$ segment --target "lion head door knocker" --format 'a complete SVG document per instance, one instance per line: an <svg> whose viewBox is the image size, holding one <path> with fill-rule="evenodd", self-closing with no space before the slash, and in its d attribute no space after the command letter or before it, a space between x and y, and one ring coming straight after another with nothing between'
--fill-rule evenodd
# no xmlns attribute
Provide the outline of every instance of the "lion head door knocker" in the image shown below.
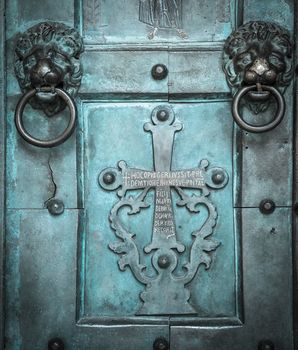
<svg viewBox="0 0 298 350"><path fill-rule="evenodd" d="M73 98L77 93L80 86L82 75L82 71L79 59L80 55L83 51L83 42L79 34L72 28L60 23L52 22L44 22L30 28L18 38L15 50L15 72L18 82L23 94L17 105L15 115L15 121L16 127L22 138L26 141L35 146L47 148L56 146L64 142L74 131L77 115L76 107ZM68 106L70 113L70 118L67 128L58 136L54 139L50 140L41 140L30 135L24 127L23 118L23 112L27 102L35 109L40 109L49 117L57 114L63 110Z"/></svg>
<svg viewBox="0 0 298 350"><path fill-rule="evenodd" d="M292 56L293 46L289 32L277 24L260 21L252 21L241 26L228 37L224 46L223 61L223 69L226 75L227 81L232 91L233 99L232 113L235 121L241 128L249 132L260 133L271 130L277 126L283 119L285 112L285 102L283 96L284 91L291 81L293 74ZM250 110L257 114L266 111L270 104L275 100L277 104L277 111L275 117L269 123L261 125L256 125L246 122L239 113L239 107L242 98Z"/></svg>

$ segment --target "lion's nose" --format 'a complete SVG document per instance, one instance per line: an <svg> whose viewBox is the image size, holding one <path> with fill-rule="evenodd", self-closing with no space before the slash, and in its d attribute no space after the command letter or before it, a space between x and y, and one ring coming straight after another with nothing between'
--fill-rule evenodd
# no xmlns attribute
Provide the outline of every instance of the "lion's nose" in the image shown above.
<svg viewBox="0 0 298 350"><path fill-rule="evenodd" d="M277 76L276 72L272 69L270 69L270 66L268 62L265 58L257 58L246 72L244 78L247 84L254 84L258 82L263 83L271 84L275 83Z"/></svg>
<svg viewBox="0 0 298 350"><path fill-rule="evenodd" d="M56 86L60 83L62 82L62 73L60 69L56 66L53 63L50 59L46 58L41 58L32 69L30 73L30 80L33 87L48 86Z"/></svg>
<svg viewBox="0 0 298 350"><path fill-rule="evenodd" d="M263 58L257 58L253 63L249 70L254 72L258 75L261 76L267 71L270 69L269 64L267 60Z"/></svg>

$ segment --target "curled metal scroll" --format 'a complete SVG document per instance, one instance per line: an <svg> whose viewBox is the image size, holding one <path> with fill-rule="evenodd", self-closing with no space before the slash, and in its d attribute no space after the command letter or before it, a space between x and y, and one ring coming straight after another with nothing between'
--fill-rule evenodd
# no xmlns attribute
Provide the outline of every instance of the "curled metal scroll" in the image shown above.
<svg viewBox="0 0 298 350"><path fill-rule="evenodd" d="M269 92L273 95L276 100L278 107L276 114L273 120L266 124L262 125L254 125L247 122L240 116L239 109L239 105L242 97L246 95L249 92L255 90L256 86L248 86L244 87L238 91L234 97L232 107L232 114L235 121L241 128L249 132L256 133L261 133L269 131L273 129L279 125L283 118L285 113L285 103L284 98L281 94L276 88L272 86L262 85L262 89Z"/></svg>
<svg viewBox="0 0 298 350"><path fill-rule="evenodd" d="M24 140L33 145L39 147L45 148L49 148L57 146L61 144L69 138L73 132L75 128L76 120L77 116L77 112L75 104L71 96L65 91L59 88L54 88L53 91L47 91L50 89L42 89L43 92L47 92L51 94L56 94L63 99L69 108L70 112L70 119L67 127L60 135L53 139L49 140L41 140L32 136L29 132L25 129L23 121L23 112L25 107L29 100L40 91L36 89L33 89L24 94L19 101L16 108L15 115L15 124L18 131L20 135Z"/></svg>

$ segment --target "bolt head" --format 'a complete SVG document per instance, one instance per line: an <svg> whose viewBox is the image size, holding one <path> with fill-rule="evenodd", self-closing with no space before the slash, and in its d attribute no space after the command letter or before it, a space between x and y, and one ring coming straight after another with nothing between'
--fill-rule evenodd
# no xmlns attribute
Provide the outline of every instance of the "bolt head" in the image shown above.
<svg viewBox="0 0 298 350"><path fill-rule="evenodd" d="M169 116L169 115L168 111L164 110L159 110L161 111L158 111L157 115L157 119L162 122L163 122L167 120L168 120Z"/></svg>
<svg viewBox="0 0 298 350"><path fill-rule="evenodd" d="M223 171L218 170L216 171L212 174L212 180L214 184L218 185L222 184L225 180L225 175Z"/></svg>
<svg viewBox="0 0 298 350"><path fill-rule="evenodd" d="M168 70L166 66L162 64L158 64L154 66L153 67L151 71L152 77L156 80L161 80L166 78L168 74Z"/></svg>
<svg viewBox="0 0 298 350"><path fill-rule="evenodd" d="M50 214L55 216L60 215L64 212L65 206L64 208L64 204L61 200L53 198L54 199L49 200L47 204L47 208Z"/></svg>
<svg viewBox="0 0 298 350"><path fill-rule="evenodd" d="M65 348L63 341L59 338L56 338L49 340L48 345L48 350L64 350Z"/></svg>
<svg viewBox="0 0 298 350"><path fill-rule="evenodd" d="M104 174L102 180L103 178L103 182L107 185L110 185L114 183L116 179L116 177L114 173L112 172L108 172Z"/></svg>
<svg viewBox="0 0 298 350"><path fill-rule="evenodd" d="M260 211L264 214L270 214L274 212L276 206L273 200L269 199L266 199L262 200L259 206Z"/></svg>
<svg viewBox="0 0 298 350"><path fill-rule="evenodd" d="M169 349L169 345L166 339L164 338L157 338L154 343L153 345L153 349L156 350L167 350Z"/></svg>
<svg viewBox="0 0 298 350"><path fill-rule="evenodd" d="M165 255L161 255L160 257L159 255L158 262L158 266L161 268L165 269L169 267L171 262L170 258L168 257L170 256Z"/></svg>
<svg viewBox="0 0 298 350"><path fill-rule="evenodd" d="M258 350L274 350L275 348L273 342L272 342L269 340L262 340L264 341L260 341L258 345Z"/></svg>

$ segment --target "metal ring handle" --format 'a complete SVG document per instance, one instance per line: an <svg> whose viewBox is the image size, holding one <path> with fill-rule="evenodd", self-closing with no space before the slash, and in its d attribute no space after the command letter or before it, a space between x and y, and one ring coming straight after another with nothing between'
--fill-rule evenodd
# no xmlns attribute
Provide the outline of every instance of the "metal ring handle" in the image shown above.
<svg viewBox="0 0 298 350"><path fill-rule="evenodd" d="M239 104L242 97L250 91L256 89L255 85L249 86L244 87L237 92L234 98L232 108L232 114L235 121L241 128L249 132L256 133L261 133L266 132L273 129L280 124L284 116L285 112L285 102L283 97L279 91L275 87L264 85L262 85L262 89L269 92L273 95L277 102L278 106L278 110L274 119L270 122L266 124L258 126L245 122L239 113Z"/></svg>
<svg viewBox="0 0 298 350"><path fill-rule="evenodd" d="M24 140L33 145L39 147L45 148L49 148L57 146L61 144L69 138L73 132L76 124L77 112L75 104L72 98L68 93L63 90L59 88L54 88L54 90L66 103L69 108L70 112L70 119L67 128L60 135L55 138L51 140L41 140L34 137L27 132L23 124L23 112L26 105L30 98L34 96L37 92L37 90L33 89L24 94L18 103L16 108L15 115L15 124L18 131L20 135Z"/></svg>

